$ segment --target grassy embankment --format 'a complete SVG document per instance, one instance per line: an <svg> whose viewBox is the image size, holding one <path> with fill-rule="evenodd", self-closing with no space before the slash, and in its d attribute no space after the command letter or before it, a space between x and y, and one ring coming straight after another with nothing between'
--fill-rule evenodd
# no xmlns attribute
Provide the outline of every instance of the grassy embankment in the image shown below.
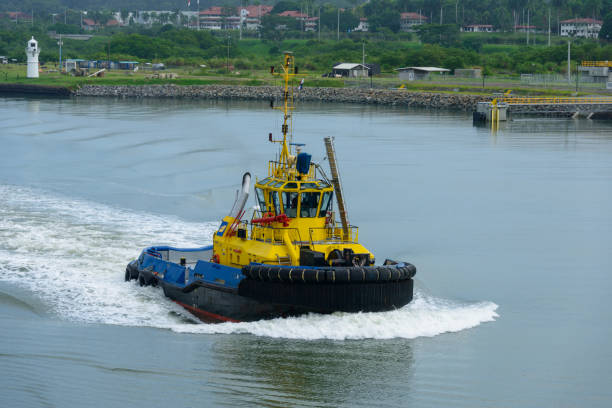
<svg viewBox="0 0 612 408"><path fill-rule="evenodd" d="M164 79L146 78L152 73L143 71L131 72L115 70L108 72L102 77L78 77L55 72L52 67L40 73L39 79L26 78L26 66L9 64L0 67L0 83L13 83L61 86L73 89L86 84L99 85L159 85L163 84L186 85L241 85L245 86L280 85L280 81L264 70L225 74L210 70L185 67L167 70L178 75L177 79ZM567 96L576 95L575 89L552 89L524 86L511 78L503 77L487 77L483 88L481 80L451 79L424 81L401 81L393 74L385 74L373 80L374 87L380 89L403 88L410 91L434 92L438 93L488 95L508 89L512 89L514 94L525 95L552 96ZM337 78L321 78L319 74L304 72L299 76L305 78L305 86L316 87L336 87L369 86L370 80L348 80ZM579 91L578 95L594 94L594 89Z"/></svg>

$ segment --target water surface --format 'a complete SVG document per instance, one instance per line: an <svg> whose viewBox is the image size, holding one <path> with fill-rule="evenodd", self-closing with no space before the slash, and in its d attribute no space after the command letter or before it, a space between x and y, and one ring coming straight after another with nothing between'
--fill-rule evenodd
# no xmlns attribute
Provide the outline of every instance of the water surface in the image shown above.
<svg viewBox="0 0 612 408"><path fill-rule="evenodd" d="M612 237L612 125L584 120L518 118L503 125L497 134L472 126L469 114L350 105L305 104L299 107L294 121L295 141L305 143L316 161L324 158L323 136L335 136L350 221L360 226L360 240L380 258L404 259L418 266L415 302L390 313L318 315L251 323L202 325L156 290L122 282L124 266L147 244L207 245L221 217L227 213L244 171L264 177L265 164L277 151L266 139L269 131L279 134L280 118L263 104L240 102L0 98L0 357L0 406L253 406L460 406L473 407L610 406L610 373Z"/></svg>

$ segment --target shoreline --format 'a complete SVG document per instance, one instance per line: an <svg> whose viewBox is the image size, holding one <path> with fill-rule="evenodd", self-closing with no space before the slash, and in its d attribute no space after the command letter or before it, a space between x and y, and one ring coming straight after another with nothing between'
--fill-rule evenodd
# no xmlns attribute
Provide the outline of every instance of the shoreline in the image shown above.
<svg viewBox="0 0 612 408"><path fill-rule="evenodd" d="M7 94L38 95L52 97L104 97L141 99L146 98L164 99L168 98L191 99L224 100L277 101L282 99L281 88L272 86L216 85L84 85L75 89L63 86L25 84L0 84L0 95ZM424 108L470 112L476 111L477 102L490 102L493 96L473 94L418 91L401 89L352 88L306 87L293 93L296 101L335 103L349 103L353 104ZM611 105L575 105L572 110L564 106L546 105L520 107L518 110L510 109L510 113L560 116L565 117L587 117L591 119L612 119Z"/></svg>
<svg viewBox="0 0 612 408"><path fill-rule="evenodd" d="M294 92L294 98L299 101L370 104L450 109L469 111L474 110L477 102L489 100L491 98L482 95L450 94L430 92L421 92L398 89L375 89L307 87ZM279 87L265 86L215 85L147 85L126 86L84 85L72 93L76 96L117 97L130 98L187 98L210 99L269 100L280 100L282 96Z"/></svg>
<svg viewBox="0 0 612 408"><path fill-rule="evenodd" d="M76 96L101 97L138 98L171 98L259 100L265 101L280 100L282 96L280 88L271 86L212 85L84 85L76 89L60 86L37 85L31 84L0 84L0 94L17 94L40 95L63 97ZM491 100L488 96L469 94L451 94L400 89L390 89L306 87L301 90L296 90L293 97L298 101L367 104L445 109L468 111L474 110L478 102Z"/></svg>

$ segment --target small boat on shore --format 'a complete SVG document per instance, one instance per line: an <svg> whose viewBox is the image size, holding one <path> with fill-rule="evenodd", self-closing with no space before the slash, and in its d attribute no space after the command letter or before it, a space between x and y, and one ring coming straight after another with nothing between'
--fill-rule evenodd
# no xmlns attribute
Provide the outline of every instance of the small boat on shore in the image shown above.
<svg viewBox="0 0 612 408"><path fill-rule="evenodd" d="M324 138L330 169L329 179L319 164L311 162L311 155L301 151L303 145L290 142L292 138L290 127L293 108L293 87L289 84L297 72L292 53L285 53L280 75L284 81L282 105L277 108L283 112L282 138L275 139L269 133L269 141L280 145L279 159L268 162L268 176L256 181L254 187L256 206L249 215L245 209L251 189L251 174L243 174L242 187L228 216L224 217L213 237L213 245L197 248L176 248L168 246L152 246L144 249L138 258L126 265L125 280L137 280L141 286L152 285L161 287L165 295L205 322L247 321L312 313L387 311L404 306L413 299L413 278L417 269L409 263L386 260L380 265L375 265L375 256L358 241L358 227L349 224L339 176L333 138ZM334 196L337 204L339 221L334 210Z"/></svg>

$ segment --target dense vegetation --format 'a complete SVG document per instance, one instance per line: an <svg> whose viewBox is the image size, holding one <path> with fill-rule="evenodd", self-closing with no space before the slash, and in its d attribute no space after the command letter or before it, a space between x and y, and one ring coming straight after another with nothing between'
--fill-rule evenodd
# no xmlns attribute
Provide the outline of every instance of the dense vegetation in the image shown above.
<svg viewBox="0 0 612 408"><path fill-rule="evenodd" d="M612 0L426 0L283 0L200 0L200 10L213 5L224 6L236 6L240 4L276 4L276 11L293 10L308 10L310 15L318 15L318 7L335 11L336 7L351 8L356 7L354 12L347 13L344 18L368 17L373 31L386 29L396 33L399 29L398 12L419 12L427 18L430 23L445 24L493 24L497 29L510 30L514 24L527 24L527 9L530 14L529 23L543 29L548 27L549 15L553 29L557 27L560 20L579 17L603 18L612 8ZM3 0L0 4L0 11L21 11L29 13L33 10L36 19L48 20L51 13L62 13L66 10L110 11L163 10L197 10L196 0L191 0L191 6L187 7L187 0ZM336 26L335 14L326 16L322 13L323 24Z"/></svg>
<svg viewBox="0 0 612 408"><path fill-rule="evenodd" d="M300 56L301 67L319 73L329 72L332 64L343 61L361 61L364 44L368 62L380 64L384 71L390 72L395 68L406 66L442 66L448 68L483 67L487 73L515 73L563 72L566 68L567 46L565 42L558 42L550 47L545 46L545 37L537 39L538 45L524 46L524 36L509 34L463 34L450 46L412 41L383 39L375 36L344 38L339 41L329 38L318 41L316 37L308 39L267 39L246 38L240 41L235 31L231 37L215 36L212 32L189 30L166 25L137 30L133 28L94 37L87 41L64 39L63 58L130 60L164 62L169 65L196 65L204 64L215 69L224 69L229 48L230 63L238 70L264 69L286 49L290 49ZM11 29L0 29L0 55L5 55L23 62L25 58L24 45L32 34L39 40L41 50L40 61L54 63L59 59L59 48L56 41L48 36L42 28L19 26ZM582 40L572 45L572 60L609 60L612 55L612 43Z"/></svg>
<svg viewBox="0 0 612 408"><path fill-rule="evenodd" d="M322 27L319 41L319 32L303 32L297 20L272 14L263 18L261 31L243 31L243 39L239 40L237 31L199 31L158 24L149 27L132 24L126 27L109 27L100 29L89 41L64 39L63 58L134 60L145 62L163 62L169 65L203 65L223 71L228 64L240 70L263 69L284 50L291 49L299 56L303 68L320 73L329 72L333 64L343 61L361 62L364 45L368 63L378 63L386 73L403 66L440 66L451 69L458 68L481 67L489 74L562 73L567 69L567 41L555 35L549 48L546 34L531 35L527 46L525 34L509 32L493 33L460 33L458 23L479 22L508 26L507 15L513 16L509 23L514 23L514 11L533 6L531 24L538 25L545 7L535 8L536 3L525 0L443 0L371 0L360 6L340 12L340 41L337 40L338 9L328 2L320 7ZM56 40L46 34L50 30L65 34L81 32L80 13L68 10L65 20L35 20L35 24L23 23L16 24L0 18L0 54L21 62L25 60L24 45L32 34L38 39L42 50L40 61L53 63L59 60L59 48ZM572 39L572 59L574 63L584 60L612 60L612 20L612 11L605 16L600 40ZM566 16L571 13L578 15L597 15L612 8L612 0L550 0L551 13ZM398 32L398 13L405 10L419 11L444 24L427 24L419 27L416 33ZM319 6L309 0L305 2L282 0L275 4L275 12L295 9L314 10L318 16ZM158 7L175 5L174 0L147 1L123 0L124 7ZM21 0L23 5L35 2L43 9L63 5L76 8L77 1L67 0ZM358 24L358 15L367 15L373 30L367 33L349 31ZM109 10L96 9L87 15L103 21L111 17ZM85 0L77 4L89 7L102 2ZM440 6L444 14L440 19ZM207 4L202 0L201 8Z"/></svg>

